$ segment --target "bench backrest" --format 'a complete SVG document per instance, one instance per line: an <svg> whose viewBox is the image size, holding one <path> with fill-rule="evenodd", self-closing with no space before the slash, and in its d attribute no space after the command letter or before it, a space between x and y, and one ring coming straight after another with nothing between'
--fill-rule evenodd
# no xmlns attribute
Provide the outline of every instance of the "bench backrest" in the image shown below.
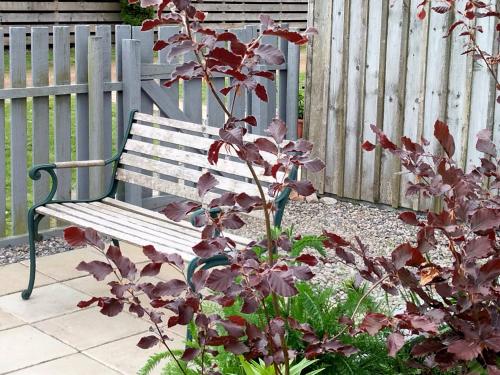
<svg viewBox="0 0 500 375"><path fill-rule="evenodd" d="M116 172L116 179L191 200L200 201L196 187L196 183L201 175L210 170L219 182L216 188L206 195L206 200L217 197L224 192L245 192L250 195L258 195L257 187L253 182L251 174L246 165L222 147L217 165L210 165L207 159L207 152L214 139L218 137L219 128L200 125L136 112L134 117L130 132L130 136L127 141ZM273 177L265 176L263 168L256 168L256 172L265 186L274 181ZM244 139L250 141L262 136L247 134ZM274 155L263 153L265 158L274 161ZM279 178L283 177L282 173Z"/></svg>

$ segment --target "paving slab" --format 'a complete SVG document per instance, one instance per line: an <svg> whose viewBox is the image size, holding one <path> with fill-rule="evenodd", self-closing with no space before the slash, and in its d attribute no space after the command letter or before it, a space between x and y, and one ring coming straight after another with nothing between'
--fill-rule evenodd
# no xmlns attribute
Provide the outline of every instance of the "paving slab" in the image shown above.
<svg viewBox="0 0 500 375"><path fill-rule="evenodd" d="M149 357L154 354L165 351L164 347L158 345L152 348L145 350L140 348L136 345L142 336L150 334L148 331L142 334L136 335L120 340L90 349L84 352L87 355L112 368L124 374L129 375L137 374L138 370L144 365ZM168 345L173 349L183 349L184 347L181 339L179 338ZM160 374L161 370L161 365L151 374L153 375Z"/></svg>
<svg viewBox="0 0 500 375"><path fill-rule="evenodd" d="M6 265L0 266L0 296L14 293L18 293L27 287L29 278L29 268L20 263L15 263ZM35 287L51 284L57 281L38 272L37 273L35 283Z"/></svg>
<svg viewBox="0 0 500 375"><path fill-rule="evenodd" d="M104 256L95 249L91 247L85 247L50 256L41 257L37 258L37 270L45 275L50 277L58 281L63 281L88 275L88 273L76 270L77 265L82 261L102 260ZM23 261L22 264L29 265L29 261Z"/></svg>
<svg viewBox="0 0 500 375"><path fill-rule="evenodd" d="M9 374L10 375L87 375L91 374L100 375L118 375L118 372L82 354L75 354L23 369Z"/></svg>
<svg viewBox="0 0 500 375"><path fill-rule="evenodd" d="M0 310L0 331L11 328L19 326L25 324L25 322L6 312L1 309Z"/></svg>
<svg viewBox="0 0 500 375"><path fill-rule="evenodd" d="M84 350L110 342L148 330L150 325L145 321L125 312L111 318L101 314L98 308L90 308L66 315L36 323L34 326L40 330L80 350Z"/></svg>
<svg viewBox="0 0 500 375"><path fill-rule="evenodd" d="M58 283L36 288L29 300L23 300L19 294L12 294L0 297L0 309L26 322L31 323L69 313L78 310L77 304L79 301L88 299L88 296L65 285Z"/></svg>
<svg viewBox="0 0 500 375"><path fill-rule="evenodd" d="M54 338L28 325L22 326L6 330L0 332L0 351L1 355L0 366L0 374L16 370L75 353L76 350Z"/></svg>

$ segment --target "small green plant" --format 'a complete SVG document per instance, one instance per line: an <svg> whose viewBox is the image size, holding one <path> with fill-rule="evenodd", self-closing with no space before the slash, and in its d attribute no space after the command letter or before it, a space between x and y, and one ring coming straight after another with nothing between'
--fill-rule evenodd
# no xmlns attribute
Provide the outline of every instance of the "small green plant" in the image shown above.
<svg viewBox="0 0 500 375"><path fill-rule="evenodd" d="M298 92L298 119L304 119L304 112L305 102L304 91L304 87L301 87Z"/></svg>
<svg viewBox="0 0 500 375"><path fill-rule="evenodd" d="M127 0L120 0L120 5L121 9L120 16L123 23L128 24L133 26L137 26L141 25L144 20L152 18L154 15L155 11L153 7L142 8L139 3L131 3Z"/></svg>
<svg viewBox="0 0 500 375"><path fill-rule="evenodd" d="M246 361L242 359L241 364L245 375L276 375L275 367L271 366L267 366L261 358L258 362L254 361ZM318 360L309 360L304 358L299 362L295 364L292 363L290 367L290 375L314 375L320 373L324 369L318 369L305 373L301 372L308 367L314 364ZM280 372L284 372L284 368L280 368Z"/></svg>

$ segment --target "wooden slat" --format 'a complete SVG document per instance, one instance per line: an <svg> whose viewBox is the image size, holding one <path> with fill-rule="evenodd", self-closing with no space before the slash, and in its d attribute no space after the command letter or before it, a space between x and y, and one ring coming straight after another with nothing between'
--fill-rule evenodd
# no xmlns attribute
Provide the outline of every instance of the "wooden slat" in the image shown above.
<svg viewBox="0 0 500 375"><path fill-rule="evenodd" d="M286 115L285 116L287 127L287 139L297 139L298 104L299 98L298 94L300 89L299 85L300 67L300 47L292 43L282 43L282 51L286 52L287 66L286 72L279 72L280 82L279 96L280 104L280 116Z"/></svg>
<svg viewBox="0 0 500 375"><path fill-rule="evenodd" d="M60 95L55 97L55 104L54 108L55 120L55 161L66 161L71 160L71 95ZM70 84L71 73L70 70L70 51L69 28L65 26L54 27L54 68L55 84ZM58 186L57 195L58 199L71 199L71 170L61 170L57 172L59 182Z"/></svg>
<svg viewBox="0 0 500 375"><path fill-rule="evenodd" d="M49 97L38 97L33 99L32 118L32 136L35 141L32 145L32 159L33 165L47 163L49 162ZM49 67L48 44L48 28L38 27L31 30L31 55L32 77L33 86L45 86L49 84ZM40 180L33 182L33 198L34 202L39 202L46 197L49 191L49 182L48 177L45 173ZM43 221L40 229L46 229L48 223Z"/></svg>
<svg viewBox="0 0 500 375"><path fill-rule="evenodd" d="M103 135L102 142L104 147L103 156L106 159L111 158L113 149L112 144L113 143L112 136L112 101L111 92L103 92L103 110L102 115ZM111 41L111 25L98 25L96 28L96 36L102 37L103 57L102 63L103 71L103 82L107 82L111 81L111 70L112 66L111 49L112 42ZM112 176L112 165L104 167L104 179L106 182L110 180Z"/></svg>
<svg viewBox="0 0 500 375"><path fill-rule="evenodd" d="M391 139L399 142L403 129L402 111L404 100L404 88L406 73L406 57L409 8L402 2L398 2L389 7L389 11L386 52L386 68L384 112L383 125L383 130L388 136ZM397 159L385 153L382 158L381 162L380 183L380 199L383 204L399 205L400 181L400 176L397 174L400 170L400 165Z"/></svg>
<svg viewBox="0 0 500 375"><path fill-rule="evenodd" d="M418 6L418 0L413 0L410 9L410 20L408 38L408 46L407 69L412 74L408 74L406 80L404 112L404 127L403 134L407 137L413 140L418 140L422 134L424 123L423 119L425 87L427 47L429 20L429 16L422 20L420 20L417 15L421 10ZM410 207L418 209L418 199L406 198L405 193L409 182L413 182L414 178L408 173L401 174L400 202L406 207ZM429 12L429 8L425 11Z"/></svg>
<svg viewBox="0 0 500 375"><path fill-rule="evenodd" d="M134 139L127 141L126 150L140 153L188 164L204 168L236 175L248 178L252 178L250 171L243 165L241 163L224 159L219 159L217 165L210 165L205 155L189 152L184 150L168 148L158 145L152 145ZM256 167L256 171L261 181L270 183L274 182L274 178L263 175L264 171L262 168ZM277 175L278 179L283 178L283 172L279 172Z"/></svg>
<svg viewBox="0 0 500 375"><path fill-rule="evenodd" d="M6 162L0 164L0 237L4 237L6 233L6 190L7 186L6 175L6 169L8 168L8 164L6 160L6 145L5 113L5 104L4 100L0 100L0 160L4 160ZM4 87L4 60L3 57L0 61L0 92ZM3 38L0 38L0 51L4 51L4 43Z"/></svg>
<svg viewBox="0 0 500 375"><path fill-rule="evenodd" d="M161 179L153 176L146 175L133 171L119 168L116 173L116 178L117 180L133 184L153 190L166 193L196 201L200 199L197 192L197 189L187 186L178 184L170 181ZM210 192L205 195L204 200L208 202L220 196L220 194L210 193Z"/></svg>
<svg viewBox="0 0 500 375"><path fill-rule="evenodd" d="M21 234L26 232L27 189L26 182L27 171L26 160L26 148L27 144L26 131L27 124L26 115L26 98L11 100L11 178L11 208L12 230L13 234ZM11 27L10 31L10 43L9 47L10 67L10 78L12 87L26 87L26 34L24 28Z"/></svg>
<svg viewBox="0 0 500 375"><path fill-rule="evenodd" d="M384 56L381 52L381 44L386 35L383 35L386 18L386 7L374 2L370 2L369 7L368 20L365 83L363 111L362 136L362 140L368 140L375 144L375 136L370 127L371 124L377 124L379 119L383 114L381 108L382 100L380 93L383 89L381 82L383 75L380 68ZM361 152L361 174L360 199L367 201L373 201L376 199L375 190L375 183L376 173L374 153Z"/></svg>
<svg viewBox="0 0 500 375"><path fill-rule="evenodd" d="M111 228L102 221L98 223L80 218L60 208L64 206L54 204L50 206L38 207L37 212L47 216L50 216L83 227L91 227L99 232L113 237L113 238L141 246L152 245L159 251L166 252L171 252L171 248L162 244L154 242L150 239L144 239L135 233L131 234L123 231ZM185 253L180 253L185 259L190 260L195 256L193 254Z"/></svg>
<svg viewBox="0 0 500 375"><path fill-rule="evenodd" d="M136 40L124 39L122 42L122 58L123 80L123 118L127 120L131 111L140 109L141 102L140 101L141 86L140 73L140 42ZM124 197L128 203L142 204L142 189L139 187L131 185L125 185Z"/></svg>
<svg viewBox="0 0 500 375"><path fill-rule="evenodd" d="M345 152L350 155L344 162L344 180L343 195L349 198L359 199L360 195L361 175L361 150L360 146L361 142L361 131L364 120L363 116L364 110L363 94L365 89L366 45L367 38L368 2L361 0L351 0L350 13L350 29L347 77L347 90L345 132Z"/></svg>
<svg viewBox="0 0 500 375"><path fill-rule="evenodd" d="M77 160L89 160L89 104L88 93L76 94L76 154ZM76 81L78 83L84 84L88 82L88 40L90 33L90 28L86 25L78 25L75 29L75 47ZM86 168L79 168L77 171L77 195L79 199L89 199L89 170Z"/></svg>
<svg viewBox="0 0 500 375"><path fill-rule="evenodd" d="M0 8L3 12L16 11L31 11L29 12L42 11L46 12L51 11L57 11L62 12L66 11L75 12L89 12L93 11L100 12L107 12L111 11L120 12L120 6L117 2L109 1L90 2L88 1L59 1L55 2L43 1L2 1Z"/></svg>
<svg viewBox="0 0 500 375"><path fill-rule="evenodd" d="M30 87L1 89L0 94L0 100L7 99L14 99L30 97L60 95L64 95L84 93L88 92L88 84L61 84L54 86ZM122 91L122 82L104 82L104 91Z"/></svg>
<svg viewBox="0 0 500 375"><path fill-rule="evenodd" d="M154 238L154 242L167 243L169 247L188 253L191 249L200 239L196 237L192 237L188 240L177 237L172 233L164 233L162 229L140 220L134 220L129 217L127 211L121 214L117 214L105 208L103 209L99 207L93 206L87 203L64 203L63 206L68 208L77 215L84 219L95 218L96 222L102 220L106 222L106 225L114 229L121 230L131 234L139 231L144 239Z"/></svg>
<svg viewBox="0 0 500 375"><path fill-rule="evenodd" d="M155 172L160 174L194 182L197 182L204 172L175 165L135 155L128 153L124 153L120 160L121 164L139 168L149 171ZM215 176L219 183L217 186L218 189L235 192L245 192L252 195L258 195L258 190L256 185L221 176Z"/></svg>
<svg viewBox="0 0 500 375"><path fill-rule="evenodd" d="M499 105L495 101L495 94L494 81L490 74L486 65L483 61L479 60L474 61L472 80L472 96L470 106L470 116L469 129L467 144L467 153L466 170L470 171L475 166L480 165L479 159L484 155L476 150L477 133L483 129L489 129L497 132L498 130L493 129L493 125L499 126L498 122L494 124L494 107ZM494 54L495 48L493 43L498 43L497 38L498 34L494 30L496 22L495 18L491 17L477 18L477 24L483 28L484 32L477 35L477 42L480 48L484 51L490 51Z"/></svg>
<svg viewBox="0 0 500 375"><path fill-rule="evenodd" d="M46 13L24 12L7 12L1 14L0 19L1 23L22 23L26 24L47 23L80 23L91 22L95 23L100 22L105 22L116 23L121 21L120 15L115 13L81 13L77 12L65 13Z"/></svg>
<svg viewBox="0 0 500 375"><path fill-rule="evenodd" d="M179 83L177 82L167 88L164 86L164 90L169 100L173 105L178 107L179 103ZM179 32L179 27L175 26L161 26L158 31L158 39L166 40L173 35ZM179 59L177 58L171 61L166 60L169 53L172 47L169 46L159 51L158 56L159 63L179 64ZM167 115L160 110L160 115L164 117ZM166 81L164 80L160 80L160 86Z"/></svg>
<svg viewBox="0 0 500 375"><path fill-rule="evenodd" d="M89 155L90 159L105 159L104 152L106 146L104 118L104 100L103 92L104 72L104 38L100 36L93 36L89 38L89 44L88 49L90 62L88 71L89 89ZM98 197L104 192L105 182L104 170L100 167L94 167L89 169L89 195L92 197Z"/></svg>
<svg viewBox="0 0 500 375"><path fill-rule="evenodd" d="M147 138L151 140L157 140L165 142L175 143L178 146L183 146L197 149L207 151L213 142L212 139L196 136L189 134L175 132L170 130L154 128L134 123L131 129L131 134L140 137ZM261 151L261 154L264 159L272 163L275 163L275 156L267 152ZM219 154L226 155L233 155L235 154L222 148Z"/></svg>

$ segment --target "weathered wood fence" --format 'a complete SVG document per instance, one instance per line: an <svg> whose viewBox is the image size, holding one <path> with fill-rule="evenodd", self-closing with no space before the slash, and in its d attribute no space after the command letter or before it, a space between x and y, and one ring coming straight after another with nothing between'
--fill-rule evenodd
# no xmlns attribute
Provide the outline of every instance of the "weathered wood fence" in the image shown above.
<svg viewBox="0 0 500 375"><path fill-rule="evenodd" d="M73 25L71 32L76 24L121 24L120 7L119 0L94 0L78 1L70 0L28 1L16 0L12 1L2 0L0 4L0 27L7 36L9 26L38 26L58 24L65 25ZM258 23L260 13L269 14L278 21L288 23L291 27L306 28L308 0L205 0L196 5L200 10L208 12L207 23L224 27L240 27L245 24Z"/></svg>
<svg viewBox="0 0 500 375"><path fill-rule="evenodd" d="M306 125L310 139L316 143L318 155L327 162L324 173L312 177L321 191L344 197L399 206L424 209L429 207L429 202L406 199L404 192L409 175L399 174L400 166L395 159L385 154L362 152L360 145L364 139L375 141L369 124L376 124L393 139L398 139L403 135L416 139L422 136L431 141L434 121L438 118L448 123L457 143L456 160L463 166L469 168L479 160L475 147L477 131L486 128L493 130L496 144L500 144L500 105L496 103L494 81L481 61L473 61L470 55L460 55L464 50L464 40L456 33L450 38L443 38L454 19L452 15L443 15L427 10L428 17L423 21L417 19L419 0L370 1L360 0L312 0L311 23L321 31L310 46L308 80L306 91ZM485 51L496 52L498 48L493 17L478 19L484 31L476 37ZM434 140L432 146L436 151L439 147ZM463 1L458 1L458 6L463 7Z"/></svg>
<svg viewBox="0 0 500 375"><path fill-rule="evenodd" d="M100 159L109 157L123 137L124 127L129 112L134 109L150 114L157 113L175 119L220 126L225 122L224 114L215 103L215 98L209 93L201 79L179 84L167 89L161 85L179 62L166 63L167 49L157 53L152 50L156 33L142 31L137 27L118 25L114 29L115 49L112 48L112 26L98 25L94 35L86 24L75 27L75 47L70 46L70 28L66 26L54 26L54 45L49 47L48 27L35 27L29 30L23 27L12 27L9 34L8 71L0 58L0 245L21 241L26 231L26 213L29 206L45 197L49 188L48 179L34 185L27 177L28 168L34 164L70 160ZM255 115L260 125L253 131L262 133L264 125L277 114L292 124L297 124L297 97L298 93L300 48L268 36L266 42L279 46L287 58L286 64L259 67L277 73L277 81L262 81L267 87L270 102L264 103L247 93L236 98L236 116ZM58 197L63 199L95 196L102 188L110 172L94 167L89 169L81 168L76 171L64 170L57 171L59 182ZM163 204L165 198L147 189L127 187L120 194L128 200L152 208ZM248 41L257 34L257 26L249 26L232 30ZM159 29L157 35L163 39L179 31L176 27L167 26ZM229 78L221 75L216 79L215 86L220 88L229 83ZM30 60L27 60L27 31L30 36ZM291 127L288 136L295 137L296 127ZM55 223L44 222L44 229ZM0 38L0 51L4 48Z"/></svg>

